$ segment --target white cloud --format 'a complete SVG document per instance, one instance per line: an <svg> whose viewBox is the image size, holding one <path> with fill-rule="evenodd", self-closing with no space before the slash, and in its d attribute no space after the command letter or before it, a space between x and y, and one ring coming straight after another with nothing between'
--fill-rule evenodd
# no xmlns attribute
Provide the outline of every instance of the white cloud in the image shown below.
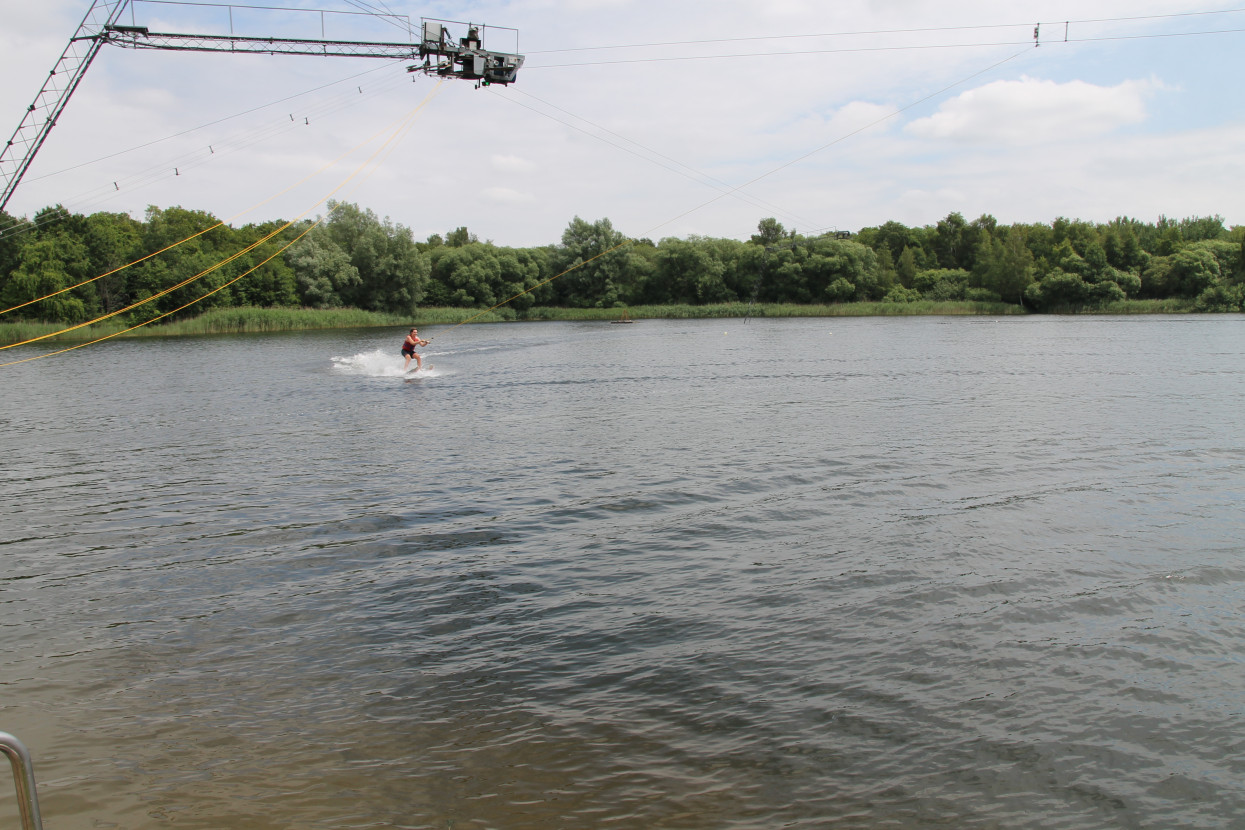
<svg viewBox="0 0 1245 830"><path fill-rule="evenodd" d="M255 204L246 221L292 218L310 207L371 152L375 142L291 193L285 190L401 118L436 88L406 137L385 149L381 169L335 194L414 229L418 238L462 226L507 246L555 243L571 217L608 218L623 232L655 237L694 234L746 238L766 215L798 229L855 228L892 219L922 225L957 210L971 217L987 211L1006 221L1049 221L1060 213L1105 220L1121 213L1143 216L1220 213L1231 223L1245 222L1239 143L1242 111L1225 103L1225 82L1245 68L1238 35L970 48L907 48L965 39L938 27L1148 14L1194 7L1194 0L1026 0L1007 7L981 0L851 0L834 6L815 0L721 0L708 17L699 3L668 3L657 17L639 1L480 0L471 17L516 27L528 60L515 87L484 89L407 74L403 62L102 50L7 209L22 216L58 202L82 213L180 204L226 217ZM82 16L82 0L42 0L14 5L13 26L0 27L0 126L12 131ZM1098 25L1092 36L1158 32L1176 27L1169 19ZM465 6L434 0L419 7L411 0L389 4L411 14L462 18ZM830 37L824 33L924 28L924 33ZM926 109L860 128L934 94ZM1028 24L983 38L1029 37ZM507 47L500 29L488 45ZM668 48L626 48L655 41Z"/></svg>
<svg viewBox="0 0 1245 830"><path fill-rule="evenodd" d="M528 159L512 155L502 155L494 154L491 158L491 163L494 169L505 172L518 173L526 173L536 169L536 164Z"/></svg>
<svg viewBox="0 0 1245 830"><path fill-rule="evenodd" d="M1108 87L1080 81L1061 83L1022 76L1018 81L996 81L966 92L942 104L934 115L914 120L904 128L907 133L921 138L985 143L1032 144L1102 135L1122 127L1142 122L1146 117L1145 99L1160 85L1153 81L1127 81Z"/></svg>
<svg viewBox="0 0 1245 830"><path fill-rule="evenodd" d="M827 123L824 135L833 140L853 135L865 130L883 130L889 121L896 113L896 107L860 101L854 101L836 110Z"/></svg>
<svg viewBox="0 0 1245 830"><path fill-rule="evenodd" d="M530 203L535 201L535 197L530 194L520 192L509 188L501 187L490 187L484 189L483 193L489 199L495 202L503 204L517 204Z"/></svg>

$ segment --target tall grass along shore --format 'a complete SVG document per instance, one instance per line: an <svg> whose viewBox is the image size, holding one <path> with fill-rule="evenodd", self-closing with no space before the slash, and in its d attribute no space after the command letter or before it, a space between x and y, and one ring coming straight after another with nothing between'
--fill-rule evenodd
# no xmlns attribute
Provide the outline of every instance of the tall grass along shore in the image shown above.
<svg viewBox="0 0 1245 830"><path fill-rule="evenodd" d="M352 309L314 309L237 307L211 310L199 316L170 323L145 326L127 332L122 322L109 321L70 331L60 324L39 322L0 322L0 344L9 345L52 334L39 342L84 342L112 336L131 338L253 333L318 329L457 324L469 320L473 323L525 321L609 321L621 318L623 308L580 308L534 307L521 312L505 307L482 313L470 309L451 307L421 308L409 316ZM746 304L632 306L625 309L631 319L702 319L760 317L848 317L881 316L1024 315L1025 311L1017 305L1003 303L923 300L909 303L864 302L821 305L776 304ZM1192 303L1173 300L1127 300L1088 313L1127 314L1182 313L1193 311Z"/></svg>

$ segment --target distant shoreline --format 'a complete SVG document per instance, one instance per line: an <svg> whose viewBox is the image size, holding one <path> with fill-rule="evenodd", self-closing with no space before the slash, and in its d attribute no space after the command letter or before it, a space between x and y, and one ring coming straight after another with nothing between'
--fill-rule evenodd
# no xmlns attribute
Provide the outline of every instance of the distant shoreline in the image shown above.
<svg viewBox="0 0 1245 830"><path fill-rule="evenodd" d="M471 308L440 307L420 309L407 316L354 309L313 309L236 307L212 310L193 318L132 329L121 323L104 323L62 333L65 324L34 322L0 322L0 345L10 345L44 337L31 345L87 342L103 338L170 337L348 328L454 325L469 321L473 323L540 321L609 321L621 319L624 308L534 307L521 312L505 307L481 313ZM1005 303L923 300L909 303L866 302L818 305L733 303L710 305L628 306L625 310L632 321L648 319L698 319L905 316L1023 316L1031 314L1019 306ZM1127 300L1097 308L1068 311L1077 314L1123 315L1193 313L1193 301L1166 300Z"/></svg>

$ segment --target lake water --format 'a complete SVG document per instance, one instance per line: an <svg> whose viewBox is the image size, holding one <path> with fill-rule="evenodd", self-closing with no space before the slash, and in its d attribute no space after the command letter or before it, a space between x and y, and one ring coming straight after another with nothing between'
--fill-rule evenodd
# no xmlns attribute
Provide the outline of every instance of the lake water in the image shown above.
<svg viewBox="0 0 1245 830"><path fill-rule="evenodd" d="M33 751L46 830L86 828L1242 828L1245 817L1245 317L822 319L521 324L422 329L432 369L413 380L401 377L400 329L104 343L0 371L0 730L16 733ZM17 822L7 771L0 776L0 826Z"/></svg>

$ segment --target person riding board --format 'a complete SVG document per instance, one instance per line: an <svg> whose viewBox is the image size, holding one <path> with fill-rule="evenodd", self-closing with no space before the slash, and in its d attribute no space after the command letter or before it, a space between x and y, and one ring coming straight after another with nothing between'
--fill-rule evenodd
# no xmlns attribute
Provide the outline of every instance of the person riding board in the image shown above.
<svg viewBox="0 0 1245 830"><path fill-rule="evenodd" d="M412 358L414 358L417 364L416 372L422 368L422 357L415 351L416 347L428 345L429 341L420 339L416 328L412 328L404 341L401 352L405 357L404 371L406 371Z"/></svg>

